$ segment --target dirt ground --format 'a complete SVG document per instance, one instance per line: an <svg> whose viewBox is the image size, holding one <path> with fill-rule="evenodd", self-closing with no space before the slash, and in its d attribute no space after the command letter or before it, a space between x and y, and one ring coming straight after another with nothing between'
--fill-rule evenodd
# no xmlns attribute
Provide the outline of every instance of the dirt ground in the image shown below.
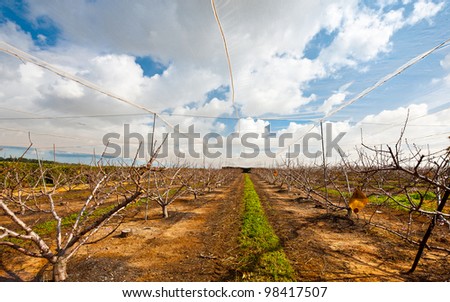
<svg viewBox="0 0 450 302"><path fill-rule="evenodd" d="M287 256L290 260L299 281L450 281L450 254L445 252L425 250L421 261L415 272L411 276L403 273L409 270L417 251L417 246L406 242L400 238L381 229L366 225L369 214L375 212L377 216L372 217L372 221L388 226L394 230L404 227L401 216L407 216L404 212L400 213L390 209L377 210L369 207L364 209L361 217L352 221L345 219L345 212L327 213L326 209L320 207L314 202L286 192L278 187L272 186L252 175L252 180L265 208L267 214L272 225L283 244ZM448 226L436 228L432 236L439 241L440 245L450 249ZM430 220L424 218L421 226L425 229Z"/></svg>
<svg viewBox="0 0 450 302"><path fill-rule="evenodd" d="M161 210L155 203L150 206L149 219L145 221L143 207L135 207L127 211L125 221L111 236L97 243L83 246L68 265L69 281L233 281L238 273L240 219L243 188L243 175L239 175L232 184L202 196L195 201L192 196L184 196L169 207L170 219L161 219ZM270 185L251 175L268 217L276 233L280 238L286 254L295 270L298 281L450 281L450 253L426 249L415 274L407 275L402 273L409 269L417 251L417 247L379 228L368 226L366 222L371 213L376 213L371 217L373 222L382 224L394 230L400 230L405 227L405 213L389 209L365 208L360 216L352 221L345 219L345 212L329 213L312 201L301 197L301 193L294 194ZM0 281L24 281L37 280L36 275L45 280L50 280L50 272L44 270L38 274L46 261L23 256L10 250L0 249ZM450 249L450 229L438 226L432 236L432 242ZM420 228L411 230L419 237L428 224L428 217L418 217ZM119 236L122 229L132 229L132 235L123 239ZM107 234L112 230L107 228L102 231Z"/></svg>
<svg viewBox="0 0 450 302"><path fill-rule="evenodd" d="M170 218L161 220L161 209L155 204L151 205L148 220L145 222L143 206L127 212L127 217L118 230L111 236L95 244L83 246L69 262L68 269L69 277L67 281L225 281L232 278L238 250L237 240L240 224L240 204L242 196L243 183L240 176L228 187L224 187L193 200L193 196L186 196L173 203L169 208ZM14 252L5 251L0 256L0 281L26 281L35 280L36 275L46 261L23 256ZM119 233L124 229L132 229L132 236L120 238ZM43 280L50 280L50 272L43 273ZM103 233L111 231L106 228Z"/></svg>

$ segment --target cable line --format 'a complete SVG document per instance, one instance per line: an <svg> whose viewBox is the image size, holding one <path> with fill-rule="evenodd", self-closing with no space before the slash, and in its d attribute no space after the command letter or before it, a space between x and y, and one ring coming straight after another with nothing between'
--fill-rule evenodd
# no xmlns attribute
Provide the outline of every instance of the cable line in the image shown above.
<svg viewBox="0 0 450 302"><path fill-rule="evenodd" d="M323 121L328 118L332 116L343 109L364 97L372 91L381 86L407 69L425 58L431 54L435 51L441 48L450 43L450 39L443 42L429 50L417 56L398 68L398 69L382 78L372 86L364 90L354 97L337 108L331 111L320 120Z"/></svg>
<svg viewBox="0 0 450 302"><path fill-rule="evenodd" d="M142 110L152 114L156 114L166 125L173 129L174 127L167 121L154 111L147 108L142 105L133 102L115 94L85 79L67 72L56 67L23 51L18 49L11 45L3 41L0 41L0 51L18 58L23 61L31 63L56 74L66 79L68 79L78 83L83 86L101 93L114 99L131 106Z"/></svg>
<svg viewBox="0 0 450 302"><path fill-rule="evenodd" d="M230 80L232 96L231 99L233 108L234 108L236 114L236 118L240 120L239 113L236 106L235 105L235 95L234 80L233 76L231 60L230 57L227 43L223 29L219 18L215 4L215 0L211 0L212 9L213 9L214 16L218 25L219 29L223 42L228 65Z"/></svg>

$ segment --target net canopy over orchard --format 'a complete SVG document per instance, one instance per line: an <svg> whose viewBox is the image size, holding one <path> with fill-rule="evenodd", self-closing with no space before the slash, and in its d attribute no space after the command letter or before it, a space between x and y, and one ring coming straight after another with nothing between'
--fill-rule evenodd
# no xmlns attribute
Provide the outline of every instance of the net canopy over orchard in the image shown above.
<svg viewBox="0 0 450 302"><path fill-rule="evenodd" d="M174 258L185 278L185 266L206 276L201 259L211 260L212 280L268 281L248 278L260 269L250 259L279 259L275 264L259 263L275 274L273 281L296 280L288 260L293 262L300 280L378 280L430 280L449 281L450 173L450 4L443 0L325 0L321 1L217 0L174 1L64 0L3 0L0 4L0 200L0 281L21 278L13 271L27 267L16 255L2 252L7 249L38 259L43 265L32 280L66 281L69 276L68 264L104 256L84 247L104 241L106 245L96 251L112 251L115 238L130 239L137 245L116 251L122 265L146 263L146 267L130 265L146 272L142 280L152 280L147 273L155 269L149 258L170 268L165 251L183 251L182 258ZM186 245L159 246L163 252L148 252L166 234L173 239L186 238ZM183 233L152 233L157 229L169 229L182 225ZM286 278L278 279L279 267L285 267ZM104 262L104 267L115 268L115 262ZM354 269L356 264L369 266L364 270ZM260 239L252 230L269 235ZM134 274L119 281L137 280ZM262 249L279 256L264 256ZM158 225L157 216L169 221ZM377 270L383 274L366 279ZM287 255L282 257L281 246L286 247ZM418 266L425 251L423 268ZM185 222L194 221L192 229ZM307 279L303 272L313 272ZM195 262L202 268L187 265Z"/></svg>
<svg viewBox="0 0 450 302"><path fill-rule="evenodd" d="M0 157L20 156L32 141L42 158L71 162L91 162L94 155L102 154L108 144L107 152L117 151L115 157L133 159L139 145L139 134L144 138L142 161L148 158L152 144L162 142L164 133L187 132L190 126L197 135L193 139L167 140L168 155L163 161L170 162L181 159L173 151L181 151L188 162L218 165L271 166L285 162L287 150L292 151L297 143L303 149L295 158L297 162L322 160L304 155L304 137L308 138L307 152L313 153L324 148L322 141L330 142L344 132L328 161L340 160L342 156L358 156L355 147L363 144L380 147L396 143L406 123L402 138L406 140L405 148L416 147L432 154L449 146L450 76L450 7L446 1L428 0L406 1L217 1L3 1L0 8ZM223 144L210 152L219 155L204 156L205 137L211 142L222 140ZM229 139L233 132L240 136L251 134L245 139ZM271 137L271 145L267 146L264 134ZM281 142L278 138L287 133L292 134ZM147 134L155 132L154 139Z"/></svg>

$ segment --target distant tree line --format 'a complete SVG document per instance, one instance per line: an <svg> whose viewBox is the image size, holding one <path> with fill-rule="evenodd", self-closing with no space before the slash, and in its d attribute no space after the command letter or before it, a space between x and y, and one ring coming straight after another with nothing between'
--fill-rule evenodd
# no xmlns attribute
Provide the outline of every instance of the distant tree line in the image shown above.
<svg viewBox="0 0 450 302"><path fill-rule="evenodd" d="M34 163L38 164L40 162L36 159L20 158L9 156L11 157L4 158L6 157L0 157L0 162L17 162L30 163ZM41 163L46 164L58 164L71 165L68 163L60 163L52 161L46 160L40 160Z"/></svg>

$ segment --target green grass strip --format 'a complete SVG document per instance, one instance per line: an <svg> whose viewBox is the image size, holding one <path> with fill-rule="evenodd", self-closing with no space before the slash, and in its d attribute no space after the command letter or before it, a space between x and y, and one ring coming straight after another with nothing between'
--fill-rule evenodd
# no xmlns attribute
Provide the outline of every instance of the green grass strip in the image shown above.
<svg viewBox="0 0 450 302"><path fill-rule="evenodd" d="M244 198L244 208L242 228L240 238L240 244L242 252L240 269L242 274L238 281L258 281L263 282L278 281L294 281L294 272L285 254L278 238L274 232L267 218L261 205L260 200L248 175L245 175Z"/></svg>
<svg viewBox="0 0 450 302"><path fill-rule="evenodd" d="M373 195L368 198L371 203L378 205L386 205L390 207L398 210L409 211L411 206L410 202L405 194L398 194L392 198L394 198L394 200L385 195ZM436 199L437 199L436 195L432 192L423 192L424 197L424 201L421 207L422 210L431 211L435 211L437 206ZM419 193L410 193L409 195L414 205L418 206L420 203L420 197Z"/></svg>
<svg viewBox="0 0 450 302"><path fill-rule="evenodd" d="M57 224L57 220L51 220L40 223L33 227L33 229L38 235L43 236L47 236L51 234L56 231ZM108 212L116 206L114 204L106 207L96 209L88 217L86 213L83 215L83 219L96 219L100 217ZM72 227L80 213L76 212L62 218L61 225L63 229Z"/></svg>

